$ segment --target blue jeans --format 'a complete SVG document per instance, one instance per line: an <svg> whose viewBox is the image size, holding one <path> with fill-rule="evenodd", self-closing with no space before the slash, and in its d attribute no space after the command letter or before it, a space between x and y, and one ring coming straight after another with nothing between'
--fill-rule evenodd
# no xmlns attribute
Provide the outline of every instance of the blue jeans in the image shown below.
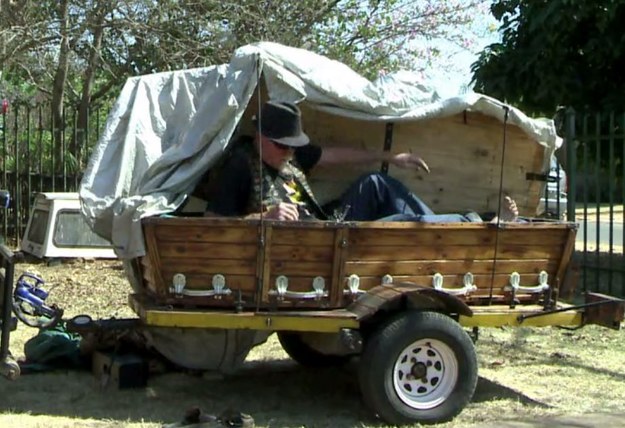
<svg viewBox="0 0 625 428"><path fill-rule="evenodd" d="M399 181L389 176L377 173L362 175L342 196L340 202L341 209L347 209L347 213L344 219L348 221L412 221L433 223L482 221L476 213L466 216L458 214L435 214L421 199L411 192Z"/></svg>

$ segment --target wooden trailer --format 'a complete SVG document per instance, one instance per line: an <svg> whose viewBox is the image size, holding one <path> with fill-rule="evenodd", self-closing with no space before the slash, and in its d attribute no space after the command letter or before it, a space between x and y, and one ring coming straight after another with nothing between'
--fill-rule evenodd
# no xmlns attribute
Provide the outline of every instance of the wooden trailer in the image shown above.
<svg viewBox="0 0 625 428"><path fill-rule="evenodd" d="M123 255L133 290L130 301L154 347L177 364L194 369L233 370L251 348L275 331L288 355L308 366L338 365L355 356L360 356L359 377L363 398L374 413L391 424L441 422L455 417L471 399L477 382L477 358L467 328L495 326L578 326L592 321L618 328L623 317L622 306L603 296L589 296L588 307L566 305L560 297L571 294L574 283L568 269L575 242L576 224L534 219L558 139L552 122L530 119L521 112L490 97L468 93L445 100L415 80L392 79L370 82L338 63L304 51L263 42L239 50L228 67L158 75L129 81L105 135L81 186L81 199L95 227L105 232ZM437 213L497 213L504 194L513 197L525 222L441 224L321 221L286 222L202 217L205 199L196 213L172 212L190 192L202 201L210 184L210 170L241 135L254 135L253 120L261 104L270 99L299 102L304 130L316 145L416 153L428 163L431 173L402 169L386 163L314 170L308 181L321 205L336 198L362 173L375 171L397 178Z"/></svg>
<svg viewBox="0 0 625 428"><path fill-rule="evenodd" d="M503 193L514 197L525 221L512 223L427 224L423 223L316 221L287 222L205 217L180 214L142 219L146 254L129 264L129 271L135 279L130 304L153 334L153 346L177 363L195 368L224 368L204 363L212 357L198 355L212 346L226 352L233 342L245 343L231 352L240 363L250 349L276 331L284 350L295 360L307 366L337 365L360 355L360 385L365 402L380 417L391 424L440 422L453 418L471 400L477 381L477 358L467 328L506 326L577 326L594 322L617 328L623 318L622 306L604 296L588 295L588 308L562 303L561 294L571 295L575 280L568 272L575 241L576 224L534 219L551 153L549 145L539 144L519 128L482 113L471 112L423 121L374 122L331 115L305 102L301 104L306 132L321 145L341 145L399 152L416 151L429 162L431 174L399 170L384 164L372 166L401 180L438 213L475 211L495 213ZM322 203L337 197L357 176L373 167L315 171L309 182ZM248 106L236 132L250 134L251 117L257 114L255 96ZM202 196L202 181L195 195Z"/></svg>

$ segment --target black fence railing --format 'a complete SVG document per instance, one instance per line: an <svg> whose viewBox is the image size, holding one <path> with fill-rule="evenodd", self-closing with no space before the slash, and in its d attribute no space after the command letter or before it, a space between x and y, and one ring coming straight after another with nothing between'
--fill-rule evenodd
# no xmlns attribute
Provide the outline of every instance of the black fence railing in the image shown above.
<svg viewBox="0 0 625 428"><path fill-rule="evenodd" d="M612 112L604 113L579 113L569 110L566 116L567 164L568 180L568 219L579 223L578 240L578 256L581 268L581 279L584 291L595 291L625 298L625 260L623 256L625 237L625 212L623 208L625 201L625 115Z"/></svg>
<svg viewBox="0 0 625 428"><path fill-rule="evenodd" d="M71 192L77 190L92 149L97 141L107 113L104 109L94 109L88 112L80 125L78 111L67 108L55 119L49 105L32 106L16 104L0 111L0 188L8 190L13 198L10 207L0 213L0 234L9 245L18 245L27 224L35 194L41 192Z"/></svg>

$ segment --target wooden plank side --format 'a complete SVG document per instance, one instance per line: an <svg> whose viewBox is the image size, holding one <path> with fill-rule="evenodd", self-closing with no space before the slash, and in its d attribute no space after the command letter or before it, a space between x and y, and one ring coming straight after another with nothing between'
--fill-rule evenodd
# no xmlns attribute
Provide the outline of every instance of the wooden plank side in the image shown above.
<svg viewBox="0 0 625 428"><path fill-rule="evenodd" d="M496 230L496 224L471 222L465 223L434 223L412 222L390 222L374 221L372 222L349 222L348 225L355 229L398 230L443 230L447 233L449 231L473 230L492 231ZM551 230L570 230L576 226L569 223L562 223L545 221L541 222L523 223L519 222L501 224L500 231L524 231L528 233L540 233Z"/></svg>
<svg viewBox="0 0 625 428"><path fill-rule="evenodd" d="M279 228L274 228L272 242L276 245L292 245L296 244L300 246L308 247L313 246L332 246L334 242L334 229L322 229L314 228L310 229L298 228L287 228L281 227Z"/></svg>
<svg viewBox="0 0 625 428"><path fill-rule="evenodd" d="M261 302L269 302L269 292L272 287L270 283L271 271L272 250L273 234L274 229L271 225L265 226L265 234L264 239L265 243L263 252L262 253L262 258L260 258L258 266L263 268L258 272L257 277L262 277L262 281L261 285L262 289L261 293Z"/></svg>
<svg viewBox="0 0 625 428"><path fill-rule="evenodd" d="M461 246L455 245L422 247L418 245L412 247L390 246L378 247L370 246L366 247L354 246L350 247L349 255L346 261L404 261L429 259L436 260L486 260L495 258L495 248L491 246ZM536 259L549 259L554 254L558 254L562 251L560 246L545 246L501 245L497 252L497 259L519 259L523 258Z"/></svg>
<svg viewBox="0 0 625 428"><path fill-rule="evenodd" d="M330 294L331 304L335 306L339 306L342 300L342 288L341 286L346 264L345 260L347 252L347 245L350 229L346 227L336 229L334 240L334 256L332 266L330 289Z"/></svg>
<svg viewBox="0 0 625 428"><path fill-rule="evenodd" d="M576 230L571 230L567 237L568 239L564 247L562 254L561 259L556 275L555 281L558 288L562 285L566 272L566 271L571 259L571 257L575 248ZM553 297L557 299L557 293Z"/></svg>
<svg viewBox="0 0 625 428"><path fill-rule="evenodd" d="M363 229L357 228L351 231L349 244L356 246L401 246L466 245L475 246L494 245L497 240L501 246L514 245L534 245L538 243L543 246L562 245L566 240L568 231L563 229L549 230L542 230L539 235L523 230L500 229L498 238L496 229L457 229L453 230L445 229L434 230L430 229L399 230L395 229Z"/></svg>
<svg viewBox="0 0 625 428"><path fill-rule="evenodd" d="M333 247L330 245L323 247L315 246L317 247L306 247L290 244L292 245L272 245L271 249L272 255L272 259L278 261L278 260L285 261L292 260L292 261L315 262L322 262L331 263L333 259Z"/></svg>
<svg viewBox="0 0 625 428"><path fill-rule="evenodd" d="M167 259L163 260L164 264L161 268L164 276L170 276L176 273L189 274L204 274L208 275L221 274L226 275L230 274L243 275L255 275L256 271L256 259L241 260L221 259L213 259L207 260L199 258L179 259Z"/></svg>
<svg viewBox="0 0 625 428"><path fill-rule="evenodd" d="M261 222L256 219L244 219L232 217L149 217L141 220L142 224L145 225L160 227L175 226L184 227L195 226L217 228L235 227L235 228L247 226L252 227L256 227Z"/></svg>
<svg viewBox="0 0 625 428"><path fill-rule="evenodd" d="M155 236L155 232L156 226L152 225L145 225L143 228L146 247L146 256L148 257L151 268L151 273L153 290L156 294L161 295L168 293L168 284L166 284L162 276L160 269L162 265L160 253L161 249Z"/></svg>
<svg viewBox="0 0 625 428"><path fill-rule="evenodd" d="M193 242L177 242L175 243L163 244L160 248L160 255L164 260L171 259L167 262L174 263L178 263L179 259L199 255L207 261L215 259L248 260L255 258L259 247L256 243L248 244L236 244L208 243L208 244Z"/></svg>
<svg viewBox="0 0 625 428"><path fill-rule="evenodd" d="M313 277L318 275L325 276L331 276L333 267L331 263L317 262L293 261L272 260L270 263L270 271L275 275L298 276L309 276Z"/></svg>
<svg viewBox="0 0 625 428"><path fill-rule="evenodd" d="M218 227L214 225L201 226L197 225L169 225L165 224L158 227L155 232L156 237L158 241L166 243L177 242L192 242L215 243L252 243L257 242L256 226L242 225L239 227Z"/></svg>
<svg viewBox="0 0 625 428"><path fill-rule="evenodd" d="M498 260L496 264L491 260L431 260L397 261L351 261L346 263L345 271L362 276L376 276L381 277L387 274L394 275L432 275L436 273L449 274L463 274L469 272L477 274L497 273L510 273L514 271L521 273L539 273L542 269L555 274L560 260L552 257L552 259L518 259Z"/></svg>
<svg viewBox="0 0 625 428"><path fill-rule="evenodd" d="M152 292L157 293L154 277L154 273L149 260L149 257L145 256L140 258L140 264L141 274L143 281L143 286Z"/></svg>

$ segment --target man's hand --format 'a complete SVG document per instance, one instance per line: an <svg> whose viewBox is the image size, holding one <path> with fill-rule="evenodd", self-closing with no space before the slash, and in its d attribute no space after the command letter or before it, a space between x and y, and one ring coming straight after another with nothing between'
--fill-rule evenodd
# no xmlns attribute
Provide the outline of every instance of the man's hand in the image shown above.
<svg viewBox="0 0 625 428"><path fill-rule="evenodd" d="M273 205L265 212L264 216L266 219L270 219L286 221L297 221L299 218L299 213L298 208L296 204L282 202L277 205Z"/></svg>
<svg viewBox="0 0 625 428"><path fill-rule="evenodd" d="M423 169L427 173L431 172L430 171L428 166L424 160L418 156L411 153L399 153L392 156L389 162L398 167L408 169Z"/></svg>

